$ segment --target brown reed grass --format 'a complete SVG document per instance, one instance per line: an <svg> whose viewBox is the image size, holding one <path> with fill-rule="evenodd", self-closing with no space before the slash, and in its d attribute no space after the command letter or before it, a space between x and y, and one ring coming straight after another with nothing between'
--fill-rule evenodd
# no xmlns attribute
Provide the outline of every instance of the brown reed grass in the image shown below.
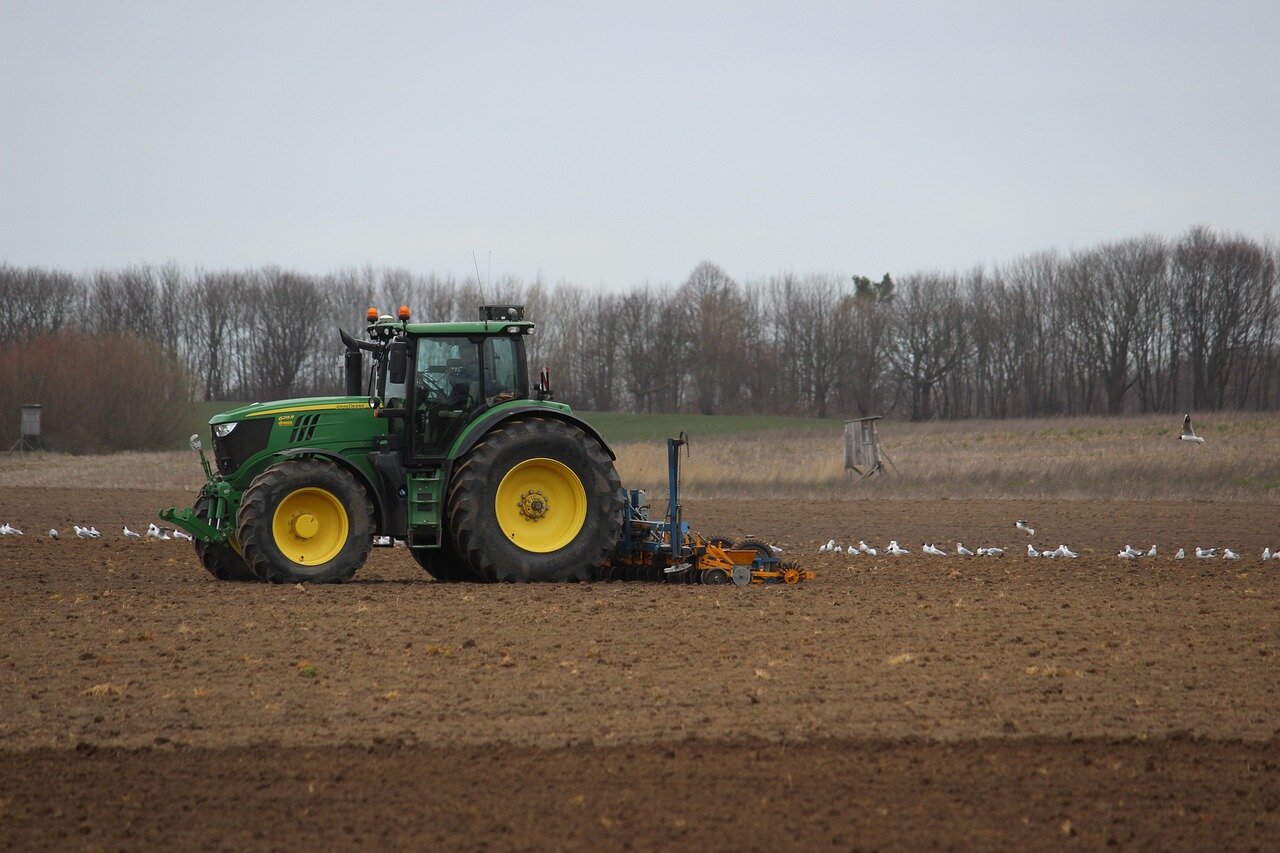
<svg viewBox="0 0 1280 853"><path fill-rule="evenodd" d="M864 480L846 478L839 432L766 432L693 438L688 459L682 459L682 491L688 498L796 498L1150 500L1280 502L1280 416L1245 413L1217 413L1197 417L1197 429L1206 439L1204 446L1176 441L1181 419L1162 416L881 424L882 444L898 471ZM190 451L79 456L45 453L0 455L0 487L125 488L196 491L203 479L197 460ZM626 486L666 495L665 447L660 441L617 444L619 474Z"/></svg>

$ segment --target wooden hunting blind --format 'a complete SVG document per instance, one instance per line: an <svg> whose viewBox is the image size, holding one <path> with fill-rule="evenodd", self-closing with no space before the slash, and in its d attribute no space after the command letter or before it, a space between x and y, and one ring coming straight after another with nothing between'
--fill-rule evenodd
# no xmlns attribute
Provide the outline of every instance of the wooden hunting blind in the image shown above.
<svg viewBox="0 0 1280 853"><path fill-rule="evenodd" d="M884 470L884 467L876 422L883 418L879 416L870 416L846 421L844 437L845 441L845 471L851 476L852 472L856 472L864 478Z"/></svg>
<svg viewBox="0 0 1280 853"><path fill-rule="evenodd" d="M20 434L18 441L10 448L11 452L21 450L37 450L42 447L41 432L41 422L42 404L25 404L21 407Z"/></svg>

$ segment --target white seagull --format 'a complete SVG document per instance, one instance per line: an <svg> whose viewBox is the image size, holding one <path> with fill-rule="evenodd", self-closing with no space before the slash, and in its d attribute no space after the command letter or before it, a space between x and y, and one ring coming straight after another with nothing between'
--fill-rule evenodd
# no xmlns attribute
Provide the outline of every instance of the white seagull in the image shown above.
<svg viewBox="0 0 1280 853"><path fill-rule="evenodd" d="M1025 520L1019 520L1015 522L1015 527L1033 537L1036 531L1031 527L1029 522Z"/></svg>
<svg viewBox="0 0 1280 853"><path fill-rule="evenodd" d="M946 552L938 548L933 543L925 543L922 548L923 552L932 556L947 556Z"/></svg>
<svg viewBox="0 0 1280 853"><path fill-rule="evenodd" d="M130 529L126 526L123 527L123 537L131 539L138 539L142 538L140 534Z"/></svg>
<svg viewBox="0 0 1280 853"><path fill-rule="evenodd" d="M1269 547L1265 547L1262 556L1262 561L1269 561L1272 557L1272 553Z"/></svg>
<svg viewBox="0 0 1280 853"><path fill-rule="evenodd" d="M101 537L101 533L97 530L95 526L91 526L87 529L91 537L96 539Z"/></svg>
<svg viewBox="0 0 1280 853"><path fill-rule="evenodd" d="M1143 556L1143 552L1140 551L1127 544L1125 549L1121 553L1125 558L1130 559Z"/></svg>
<svg viewBox="0 0 1280 853"><path fill-rule="evenodd" d="M1198 559L1211 559L1215 557L1216 548L1204 549L1196 547L1195 552Z"/></svg>
<svg viewBox="0 0 1280 853"><path fill-rule="evenodd" d="M1181 560L1185 558L1185 549L1180 547L1175 555L1175 559Z"/></svg>
<svg viewBox="0 0 1280 853"><path fill-rule="evenodd" d="M60 539L60 535L57 529L51 528L48 532L48 537L55 540Z"/></svg>
<svg viewBox="0 0 1280 853"><path fill-rule="evenodd" d="M886 549L888 553L897 556L908 554L911 553L906 549L904 549L899 546L896 540L891 540L888 548Z"/></svg>
<svg viewBox="0 0 1280 853"><path fill-rule="evenodd" d="M1004 549L997 547L991 547L986 549L986 555L988 556L1001 557L1004 553Z"/></svg>
<svg viewBox="0 0 1280 853"><path fill-rule="evenodd" d="M96 538L93 534L90 529L81 527L75 524L74 528L77 538L89 539Z"/></svg>
<svg viewBox="0 0 1280 853"><path fill-rule="evenodd" d="M1157 547L1153 544L1147 553L1146 556L1150 558L1155 558L1157 555Z"/></svg>
<svg viewBox="0 0 1280 853"><path fill-rule="evenodd" d="M16 535L19 536L25 535L22 531L6 523L0 526L0 536Z"/></svg>
<svg viewBox="0 0 1280 853"><path fill-rule="evenodd" d="M1240 555L1234 552L1229 548L1224 548L1223 559L1226 560L1236 560L1240 559Z"/></svg>
<svg viewBox="0 0 1280 853"><path fill-rule="evenodd" d="M863 553L868 555L874 557L878 556L878 550L874 548L867 548Z"/></svg>
<svg viewBox="0 0 1280 853"><path fill-rule="evenodd" d="M966 548L960 542L956 542L956 555L964 557L968 557L975 556L973 552Z"/></svg>
<svg viewBox="0 0 1280 853"><path fill-rule="evenodd" d="M161 539L162 537L161 530L155 523L150 523L146 532L146 536L150 538Z"/></svg>
<svg viewBox="0 0 1280 853"><path fill-rule="evenodd" d="M1193 442L1200 444L1204 444L1205 439L1196 435L1192 425L1191 415L1187 413L1184 418L1182 432L1178 440Z"/></svg>
<svg viewBox="0 0 1280 853"><path fill-rule="evenodd" d="M1039 557L1040 553L1029 543L1027 546L1027 557Z"/></svg>
<svg viewBox="0 0 1280 853"><path fill-rule="evenodd" d="M193 537L185 532L177 529L175 529L173 533L173 539L180 539L188 541L192 541Z"/></svg>
<svg viewBox="0 0 1280 853"><path fill-rule="evenodd" d="M1078 554L1072 551L1064 544L1061 544L1055 552L1054 552L1056 556L1066 558L1077 558Z"/></svg>

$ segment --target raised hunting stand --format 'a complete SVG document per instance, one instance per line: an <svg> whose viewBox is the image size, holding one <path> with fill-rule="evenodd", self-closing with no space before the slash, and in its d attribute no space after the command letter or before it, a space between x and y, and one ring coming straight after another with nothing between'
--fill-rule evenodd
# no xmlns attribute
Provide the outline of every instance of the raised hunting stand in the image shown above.
<svg viewBox="0 0 1280 853"><path fill-rule="evenodd" d="M853 472L857 472L862 479L885 471L884 462L885 457L881 450L876 423L882 416L869 416L845 421L845 474L851 478Z"/></svg>
<svg viewBox="0 0 1280 853"><path fill-rule="evenodd" d="M10 452L39 450L43 447L41 437L41 404L26 404L21 406L21 414L20 437L10 449Z"/></svg>

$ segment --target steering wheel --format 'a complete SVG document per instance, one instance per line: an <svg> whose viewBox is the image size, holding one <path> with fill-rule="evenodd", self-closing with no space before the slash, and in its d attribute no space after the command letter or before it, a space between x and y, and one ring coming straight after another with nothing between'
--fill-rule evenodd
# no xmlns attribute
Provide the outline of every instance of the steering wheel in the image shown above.
<svg viewBox="0 0 1280 853"><path fill-rule="evenodd" d="M436 400L449 398L452 389L445 380L443 374L419 371L417 375L420 388L425 387L428 391L431 398Z"/></svg>

